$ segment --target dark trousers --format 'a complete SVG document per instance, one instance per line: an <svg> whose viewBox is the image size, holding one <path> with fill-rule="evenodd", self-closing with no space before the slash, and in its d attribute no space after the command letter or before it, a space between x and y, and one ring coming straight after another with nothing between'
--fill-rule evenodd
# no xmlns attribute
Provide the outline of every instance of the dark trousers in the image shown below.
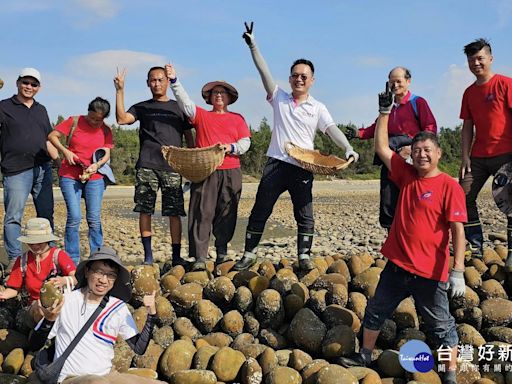
<svg viewBox="0 0 512 384"><path fill-rule="evenodd" d="M239 167L235 169L218 170L200 183L192 183L190 193L188 230L189 240L189 255L203 261L207 258L210 235L213 231L216 247L225 249L233 236L237 219L237 211L242 189L242 173Z"/></svg>
<svg viewBox="0 0 512 384"><path fill-rule="evenodd" d="M290 195L293 206L294 217L297 223L299 235L312 235L314 230L314 224L312 194L313 174L300 167L270 157L265 167L258 189L255 202L250 215L247 230L248 234L253 235L246 238L246 245L245 250L250 251L257 246L265 227L266 222L270 216L277 200L281 194L287 191Z"/></svg>
<svg viewBox="0 0 512 384"><path fill-rule="evenodd" d="M382 227L388 229L391 227L393 220L400 190L388 177L388 170L386 166L381 166L380 179L380 195L379 218L379 222Z"/></svg>
<svg viewBox="0 0 512 384"><path fill-rule="evenodd" d="M363 323L365 328L372 330L380 330L385 320L391 317L394 311L403 299L412 296L418 313L422 318L425 324L427 332L434 346L438 347L442 345L452 347L458 344L458 336L455 321L449 310L448 287L448 282L442 282L415 275L399 267L389 260L380 276L374 297L369 300L366 310Z"/></svg>

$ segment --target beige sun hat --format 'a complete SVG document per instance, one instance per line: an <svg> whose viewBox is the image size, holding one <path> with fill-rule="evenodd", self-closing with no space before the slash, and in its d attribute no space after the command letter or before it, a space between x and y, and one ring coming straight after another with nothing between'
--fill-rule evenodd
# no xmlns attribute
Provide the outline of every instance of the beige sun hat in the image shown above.
<svg viewBox="0 0 512 384"><path fill-rule="evenodd" d="M211 105L210 98L210 92L214 87L219 86L224 87L230 96L229 104L233 104L238 98L238 93L235 87L226 82L222 80L217 81L213 81L205 84L202 88L202 96L206 103Z"/></svg>
<svg viewBox="0 0 512 384"><path fill-rule="evenodd" d="M33 218L28 220L24 227L22 231L22 236L18 237L17 240L23 243L30 244L35 244L49 242L58 240L60 239L53 234L49 220L44 218Z"/></svg>

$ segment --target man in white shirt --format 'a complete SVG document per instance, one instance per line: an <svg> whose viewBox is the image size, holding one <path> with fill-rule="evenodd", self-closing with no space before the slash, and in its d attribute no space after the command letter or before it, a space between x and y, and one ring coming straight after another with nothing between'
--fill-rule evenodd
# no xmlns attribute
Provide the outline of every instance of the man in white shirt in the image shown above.
<svg viewBox="0 0 512 384"><path fill-rule="evenodd" d="M313 149L315 135L318 130L328 135L337 145L345 150L346 158L353 157L357 161L359 156L354 150L343 133L339 130L324 104L316 100L308 92L314 81L314 64L306 59L297 59L291 67L289 83L293 92L287 93L275 83L267 65L257 47L252 31L252 22L250 28L246 25L246 31L243 36L251 51L254 63L260 74L267 95L267 99L272 106L274 113L274 121L271 140L267 153L269 159L266 165L257 191L256 200L251 213L246 233L245 251L242 259L234 265L234 270L245 270L256 263L256 249L263 233L265 224L272 212L273 207L282 192L289 191L293 205L294 216L298 226L297 248L300 269L307 271L313 269L314 265L310 259L314 228L314 222L312 202L312 192L313 174L299 166L297 162L286 153L285 146L287 141L306 149Z"/></svg>

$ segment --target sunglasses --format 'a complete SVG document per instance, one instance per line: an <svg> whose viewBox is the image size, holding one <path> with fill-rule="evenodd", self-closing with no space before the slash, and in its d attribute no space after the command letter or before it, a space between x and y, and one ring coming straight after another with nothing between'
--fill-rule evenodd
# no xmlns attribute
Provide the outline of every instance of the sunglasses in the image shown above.
<svg viewBox="0 0 512 384"><path fill-rule="evenodd" d="M32 82L27 80L22 80L21 82L22 84L27 86L30 85L34 88L36 88L40 86L40 84L36 82Z"/></svg>
<svg viewBox="0 0 512 384"><path fill-rule="evenodd" d="M295 80L297 80L299 77L302 81L306 81L308 78L308 76L304 74L294 74L290 75L290 77L291 78Z"/></svg>

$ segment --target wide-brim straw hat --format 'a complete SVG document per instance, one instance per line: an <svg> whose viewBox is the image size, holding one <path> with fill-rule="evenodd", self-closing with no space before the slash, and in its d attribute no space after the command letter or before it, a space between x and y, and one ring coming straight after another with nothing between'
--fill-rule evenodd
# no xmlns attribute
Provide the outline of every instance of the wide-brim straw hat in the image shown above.
<svg viewBox="0 0 512 384"><path fill-rule="evenodd" d="M22 231L22 236L18 237L17 240L23 243L30 244L36 244L49 242L59 240L59 238L53 234L53 232L49 220L45 218L33 218L28 220L24 227Z"/></svg>
<svg viewBox="0 0 512 384"><path fill-rule="evenodd" d="M235 87L226 82L222 80L217 81L213 81L205 84L202 89L202 96L207 104L211 105L210 97L210 93L213 88L217 86L221 86L224 87L230 96L228 105L235 103L238 98L238 93Z"/></svg>
<svg viewBox="0 0 512 384"><path fill-rule="evenodd" d="M95 261L110 260L117 264L119 268L118 275L114 283L113 288L107 293L111 296L117 297L127 303L131 298L130 276L128 272L121 262L120 258L116 251L109 247L103 246L94 251L88 259L80 262L76 270L75 278L77 279L77 288L79 288L87 286L87 280L85 274L87 266Z"/></svg>

